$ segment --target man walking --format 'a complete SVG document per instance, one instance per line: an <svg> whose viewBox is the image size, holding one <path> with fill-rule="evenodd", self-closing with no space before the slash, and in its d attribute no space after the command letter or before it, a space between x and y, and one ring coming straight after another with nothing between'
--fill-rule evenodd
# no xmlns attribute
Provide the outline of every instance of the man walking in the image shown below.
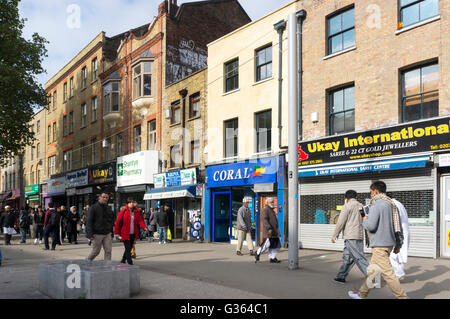
<svg viewBox="0 0 450 319"><path fill-rule="evenodd" d="M278 222L277 217L274 210L274 199L269 197L266 201L266 205L262 212L263 241L261 245L258 249L255 255L255 263L260 260L260 255L268 249L268 254L270 263L278 263L282 262L276 258L278 248L281 248L280 237Z"/></svg>
<svg viewBox="0 0 450 319"><path fill-rule="evenodd" d="M109 196L106 192L102 192L99 197L97 202L89 208L86 226L87 232L87 236L91 241L93 246L92 250L87 259L91 261L95 259L99 254L102 246L104 250L104 260L111 260L112 254L112 241L113 235L114 215L108 204Z"/></svg>
<svg viewBox="0 0 450 319"><path fill-rule="evenodd" d="M167 244L167 231L169 224L169 218L167 212L167 210L160 210L156 215L157 226L158 230L159 244L161 244L164 240L164 244Z"/></svg>
<svg viewBox="0 0 450 319"><path fill-rule="evenodd" d="M11 241L13 233L14 234L16 234L14 227L16 223L16 217L13 211L9 205L7 205L6 207L5 205L5 210L1 216L0 219L0 226L3 227L3 231L5 240L5 245L11 245Z"/></svg>
<svg viewBox="0 0 450 319"><path fill-rule="evenodd" d="M59 232L60 222L61 216L58 211L54 209L54 205L52 201L48 205L49 209L47 211L45 215L44 224L44 243L45 247L44 250L50 250L49 243L49 236L52 235L52 246L51 250L55 250L57 244L62 244L60 243Z"/></svg>
<svg viewBox="0 0 450 319"><path fill-rule="evenodd" d="M361 203L357 201L357 193L353 190L348 190L345 194L345 204L342 209L338 219L334 233L330 241L334 244L341 231L343 232L344 245L345 245L343 252L343 263L339 270L337 276L333 279L337 283L345 283L345 279L354 265L356 264L365 277L367 273L368 262L364 254L363 231L361 211L363 207Z"/></svg>
<svg viewBox="0 0 450 319"><path fill-rule="evenodd" d="M372 249L372 257L368 268L378 269L389 287L396 298L401 299L407 299L408 297L402 288L398 279L389 260L389 255L393 249L396 255L400 250L403 243L400 220L396 206L392 200L386 194L386 184L381 181L377 181L370 186L371 200L371 205L369 208L369 213L363 217L363 227L368 230L370 242L370 246ZM367 284L368 277L366 277L359 291L349 291L349 296L354 299L364 299L368 296L370 289Z"/></svg>
<svg viewBox="0 0 450 319"><path fill-rule="evenodd" d="M244 237L246 238L248 248L250 252L250 255L254 256L254 250L252 238L251 233L251 212L248 206L250 201L250 197L243 197L243 206L238 210L237 217L238 242L236 250L236 255L242 256L241 250L242 248Z"/></svg>
<svg viewBox="0 0 450 319"><path fill-rule="evenodd" d="M19 222L21 238L20 244L25 244L26 242L26 237L27 231L29 227L29 220L28 209L25 207L21 207L21 209L19 215Z"/></svg>
<svg viewBox="0 0 450 319"><path fill-rule="evenodd" d="M405 275L404 267L407 262L409 245L410 241L408 217L406 209L402 203L397 200L393 198L392 200L395 204L397 208L399 215L402 229L404 238L404 243L401 248L398 254L391 252L390 257L390 261L393 267L395 273L399 280L403 279Z"/></svg>

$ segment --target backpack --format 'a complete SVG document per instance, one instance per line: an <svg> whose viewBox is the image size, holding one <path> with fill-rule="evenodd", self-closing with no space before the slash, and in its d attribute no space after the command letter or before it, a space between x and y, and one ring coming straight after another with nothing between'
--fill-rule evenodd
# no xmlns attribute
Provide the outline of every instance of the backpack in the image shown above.
<svg viewBox="0 0 450 319"><path fill-rule="evenodd" d="M50 216L49 219L49 224L53 226L57 226L58 224L58 218L56 210L52 211Z"/></svg>

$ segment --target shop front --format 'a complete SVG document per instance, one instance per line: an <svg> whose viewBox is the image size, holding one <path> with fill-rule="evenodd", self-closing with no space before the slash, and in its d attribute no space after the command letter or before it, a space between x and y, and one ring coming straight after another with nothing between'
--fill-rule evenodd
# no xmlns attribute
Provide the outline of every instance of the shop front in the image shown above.
<svg viewBox="0 0 450 319"><path fill-rule="evenodd" d="M205 213L205 240L212 242L224 242L237 243L237 213L242 204L243 197L251 197L249 205L252 216L252 239L258 244L262 240L260 211L264 208L265 200L269 197L274 197L276 205L276 210L281 236L281 241L284 241L285 218L284 213L285 193L283 189L285 169L284 156L254 159L236 163L208 166L206 170Z"/></svg>
<svg viewBox="0 0 450 319"><path fill-rule="evenodd" d="M174 239L182 239L187 240L191 239L191 230L193 222L201 219L202 197L203 184L198 184L199 168L193 168L189 169L173 171L154 175L154 189L148 190L145 195L144 200L156 202L156 206L162 208L164 204L168 204L174 213L173 217L173 221L171 220L170 228Z"/></svg>
<svg viewBox="0 0 450 319"><path fill-rule="evenodd" d="M35 206L39 206L41 203L40 198L39 183L34 185L27 186L24 188L24 192L26 200L26 205L27 205L32 208L35 208Z"/></svg>
<svg viewBox="0 0 450 319"><path fill-rule="evenodd" d="M44 198L45 209L47 209L50 202L54 203L54 208L62 205L67 206L67 200L65 191L66 189L66 174L59 174L57 175L53 175L47 182L47 188L46 193L42 194Z"/></svg>
<svg viewBox="0 0 450 319"><path fill-rule="evenodd" d="M88 169L84 169L72 172L66 174L66 189L67 203L67 207L76 206L78 212L82 212L83 210L89 202L89 196L92 192L92 186L88 186Z"/></svg>
<svg viewBox="0 0 450 319"><path fill-rule="evenodd" d="M365 205L370 203L370 186L376 179L386 182L388 195L400 201L407 208L411 240L409 251L410 256L437 258L438 252L438 239L441 232L439 228L440 219L444 211L438 207L440 197L437 158L440 152L450 149L449 117L405 124L357 133L353 133L299 143L299 172L300 226L299 235L300 247L309 249L342 250L345 244L341 238L334 245L330 240L344 202L344 194L349 188L358 192L358 200ZM366 248L366 253L371 250Z"/></svg>
<svg viewBox="0 0 450 319"><path fill-rule="evenodd" d="M440 199L438 203L439 211L442 212L439 220L440 224L440 240L438 240L438 244L440 247L439 251L441 256L449 258L450 256L450 153L443 153L445 154L440 154L435 157L438 164L438 174L437 178L438 184L438 192L440 195Z"/></svg>
<svg viewBox="0 0 450 319"><path fill-rule="evenodd" d="M10 193L9 191L8 196L5 200L5 205L7 205L17 211L20 210L20 190L19 188L15 188L17 189L13 189Z"/></svg>
<svg viewBox="0 0 450 319"><path fill-rule="evenodd" d="M153 184L153 176L158 173L159 165L159 152L148 150L131 154L117 158L117 189L119 206L122 207L126 205L126 201L128 197L134 198L138 203L139 208L149 211L151 207L155 207L155 204L144 200L144 196L147 190L151 188Z"/></svg>
<svg viewBox="0 0 450 319"><path fill-rule="evenodd" d="M91 205L95 203L98 199L99 195L104 192L109 194L110 198L108 204L116 215L118 211L118 206L116 192L116 160L90 166L88 169L88 187L84 189L80 195L85 196L85 199L88 199L88 204Z"/></svg>

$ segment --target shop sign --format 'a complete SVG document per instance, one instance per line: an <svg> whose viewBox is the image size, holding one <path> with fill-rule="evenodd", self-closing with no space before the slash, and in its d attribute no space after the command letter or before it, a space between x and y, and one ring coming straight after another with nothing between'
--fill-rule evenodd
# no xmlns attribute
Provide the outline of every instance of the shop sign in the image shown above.
<svg viewBox="0 0 450 319"><path fill-rule="evenodd" d="M24 195L25 193L25 197L30 197L28 196L39 194L39 184L36 184L34 185L27 186L23 189L25 190Z"/></svg>
<svg viewBox="0 0 450 319"><path fill-rule="evenodd" d="M153 175L158 172L158 165L159 155L158 151L143 151L140 152L117 158L117 186L119 187L144 184L153 184Z"/></svg>
<svg viewBox="0 0 450 319"><path fill-rule="evenodd" d="M450 149L450 117L442 117L442 118L426 121L367 131L359 133L335 136L318 140L303 142L299 144L299 166L305 166L357 160L365 160L369 159L408 154L427 153L448 150Z"/></svg>
<svg viewBox="0 0 450 319"><path fill-rule="evenodd" d="M115 168L116 170L116 162L110 162L92 166L89 168L88 177L88 182L90 185L95 184L108 183L113 182L115 181L116 173Z"/></svg>
<svg viewBox="0 0 450 319"><path fill-rule="evenodd" d="M163 173L154 175L154 188L160 188L171 187L184 186L197 185L198 168L191 168L193 169L188 169Z"/></svg>
<svg viewBox="0 0 450 319"><path fill-rule="evenodd" d="M66 185L65 187L66 177L64 176L61 177L53 179L50 179L47 184L47 192L49 195L54 194L60 194L65 192Z"/></svg>
<svg viewBox="0 0 450 319"><path fill-rule="evenodd" d="M238 186L271 183L276 183L277 179L277 158L269 158L265 159L252 160L245 162L206 167L206 184L208 188L218 187Z"/></svg>
<svg viewBox="0 0 450 319"><path fill-rule="evenodd" d="M84 186L88 184L88 169L84 169L82 170L66 174L66 187L68 188L72 188L82 186Z"/></svg>
<svg viewBox="0 0 450 319"><path fill-rule="evenodd" d="M442 167L446 167L450 166L450 154L444 154L439 156L439 166Z"/></svg>

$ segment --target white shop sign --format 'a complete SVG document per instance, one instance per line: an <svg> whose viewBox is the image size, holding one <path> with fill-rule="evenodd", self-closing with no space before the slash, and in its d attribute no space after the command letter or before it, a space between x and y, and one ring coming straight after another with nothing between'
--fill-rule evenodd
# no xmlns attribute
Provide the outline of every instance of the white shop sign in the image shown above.
<svg viewBox="0 0 450 319"><path fill-rule="evenodd" d="M51 178L47 184L47 193L50 194L54 194L65 193L66 183L66 176L63 176L58 178L52 179Z"/></svg>
<svg viewBox="0 0 450 319"><path fill-rule="evenodd" d="M439 155L439 166L442 167L446 167L450 166L450 154L441 154L443 155Z"/></svg>
<svg viewBox="0 0 450 319"><path fill-rule="evenodd" d="M158 151L144 151L117 158L117 187L145 184L153 184L153 175L158 172L158 164L159 156Z"/></svg>

